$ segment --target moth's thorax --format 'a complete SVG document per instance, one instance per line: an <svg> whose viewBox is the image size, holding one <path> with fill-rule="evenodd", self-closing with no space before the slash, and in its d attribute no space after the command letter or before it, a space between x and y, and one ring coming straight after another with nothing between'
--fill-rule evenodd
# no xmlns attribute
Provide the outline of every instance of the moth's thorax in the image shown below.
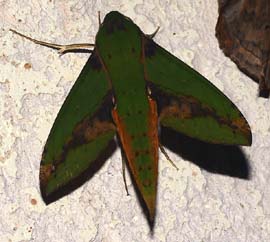
<svg viewBox="0 0 270 242"><path fill-rule="evenodd" d="M112 12L107 15L106 16L104 21L101 25L96 38L96 46L98 50L100 56L104 63L106 63L106 67L111 69L116 68L123 71L125 68L133 62L139 61L141 54L141 32L137 25L136 25L129 19L117 12Z"/></svg>
<svg viewBox="0 0 270 242"><path fill-rule="evenodd" d="M138 27L129 19L117 12L111 12L106 16L104 21L101 26L96 38L96 47L100 58L110 78L113 91L119 111L120 115L125 115L127 111L129 113L138 112L144 109L148 110L148 103L146 87L146 81L144 75L144 69L142 61L142 33Z"/></svg>

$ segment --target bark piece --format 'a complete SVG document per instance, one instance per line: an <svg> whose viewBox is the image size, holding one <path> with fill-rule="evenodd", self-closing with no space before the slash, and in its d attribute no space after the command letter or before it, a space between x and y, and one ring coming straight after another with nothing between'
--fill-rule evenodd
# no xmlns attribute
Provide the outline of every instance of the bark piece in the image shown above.
<svg viewBox="0 0 270 242"><path fill-rule="evenodd" d="M239 69L250 77L255 81L259 83L259 95L262 97L269 97L270 85L270 0L218 0L219 6L219 15L216 27L216 36L219 42L220 47L224 52L225 55L231 58L237 65Z"/></svg>

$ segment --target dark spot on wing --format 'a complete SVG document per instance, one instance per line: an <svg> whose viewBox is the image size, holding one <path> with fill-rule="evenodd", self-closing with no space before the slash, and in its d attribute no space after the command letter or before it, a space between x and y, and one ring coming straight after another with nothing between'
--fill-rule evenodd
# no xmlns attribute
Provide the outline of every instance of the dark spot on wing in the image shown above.
<svg viewBox="0 0 270 242"><path fill-rule="evenodd" d="M136 150L134 155L135 155L136 158L142 155L150 155L150 153L149 149L143 149L141 150Z"/></svg>
<svg viewBox="0 0 270 242"><path fill-rule="evenodd" d="M155 55L156 51L156 47L157 48L154 42L151 40L147 38L144 38L145 41L144 42L145 47L144 45L145 56L146 58L150 58Z"/></svg>
<svg viewBox="0 0 270 242"><path fill-rule="evenodd" d="M111 19L109 20L111 21L106 21L105 26L104 24L107 33L109 34L113 34L114 32L118 30L122 31L126 31L125 23L124 22L124 18L116 17Z"/></svg>
<svg viewBox="0 0 270 242"><path fill-rule="evenodd" d="M148 164L141 164L140 166L139 164L138 171L151 171L152 170L152 166L150 164L146 165Z"/></svg>
<svg viewBox="0 0 270 242"><path fill-rule="evenodd" d="M97 54L96 50L94 50L94 51L90 57L89 59L89 63L92 68L93 69L97 71L100 71L102 69L102 65L100 60Z"/></svg>
<svg viewBox="0 0 270 242"><path fill-rule="evenodd" d="M138 157L140 154L140 152L138 151L135 152L135 157Z"/></svg>
<svg viewBox="0 0 270 242"><path fill-rule="evenodd" d="M143 186L146 187L151 186L151 181L148 179L144 179L143 182Z"/></svg>

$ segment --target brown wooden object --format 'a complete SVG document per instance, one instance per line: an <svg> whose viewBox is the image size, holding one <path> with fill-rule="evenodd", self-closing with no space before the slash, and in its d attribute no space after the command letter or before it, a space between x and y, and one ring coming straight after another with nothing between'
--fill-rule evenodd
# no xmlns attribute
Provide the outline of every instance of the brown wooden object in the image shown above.
<svg viewBox="0 0 270 242"><path fill-rule="evenodd" d="M269 97L270 85L270 0L218 0L219 4L219 15L216 27L216 36L219 42L220 47L224 52L225 55L229 57L237 64L238 68L254 80L259 83L259 95L263 97Z"/></svg>

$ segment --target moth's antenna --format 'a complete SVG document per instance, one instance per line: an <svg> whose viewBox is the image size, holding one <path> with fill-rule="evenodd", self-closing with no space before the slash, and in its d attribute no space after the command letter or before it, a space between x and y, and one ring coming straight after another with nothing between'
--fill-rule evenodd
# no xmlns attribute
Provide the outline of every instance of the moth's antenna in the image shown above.
<svg viewBox="0 0 270 242"><path fill-rule="evenodd" d="M158 26L156 30L151 34L147 34L148 37L152 39L153 39L159 30L160 28L160 26Z"/></svg>
<svg viewBox="0 0 270 242"><path fill-rule="evenodd" d="M57 49L58 51L58 53L62 54L67 51L81 50L84 49L92 48L96 45L94 44L86 43L82 43L65 45L55 44L38 40L35 39L27 36L21 33L16 31L17 30L10 29L11 32L29 40L37 44L51 48ZM92 51L91 49L90 51Z"/></svg>
<svg viewBox="0 0 270 242"><path fill-rule="evenodd" d="M101 26L101 22L100 11L98 11L98 16L99 28Z"/></svg>

